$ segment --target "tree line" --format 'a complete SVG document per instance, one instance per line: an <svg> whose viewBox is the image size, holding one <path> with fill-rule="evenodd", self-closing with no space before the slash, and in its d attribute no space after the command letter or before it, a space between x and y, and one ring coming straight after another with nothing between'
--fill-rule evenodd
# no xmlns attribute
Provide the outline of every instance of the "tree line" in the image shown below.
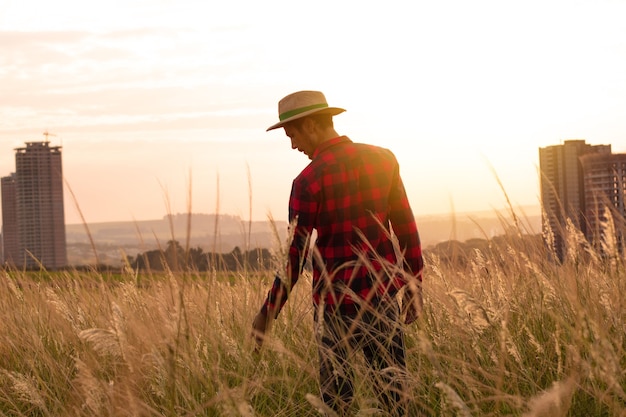
<svg viewBox="0 0 626 417"><path fill-rule="evenodd" d="M185 249L175 240L170 240L164 249L151 250L132 256L126 256L125 263L135 270L144 271L159 271L170 270L174 271L187 270L205 271L218 270L234 271L246 268L257 270L265 270L271 268L273 263L273 255L268 249L260 248L244 251L237 247L228 253L213 253L205 252L200 247Z"/></svg>

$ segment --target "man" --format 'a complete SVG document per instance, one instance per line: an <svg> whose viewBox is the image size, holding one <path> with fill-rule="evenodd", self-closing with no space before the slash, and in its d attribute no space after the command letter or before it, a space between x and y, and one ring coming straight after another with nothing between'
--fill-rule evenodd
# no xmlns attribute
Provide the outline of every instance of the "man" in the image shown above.
<svg viewBox="0 0 626 417"><path fill-rule="evenodd" d="M266 129L284 128L293 148L306 154L312 161L293 182L289 205L289 218L293 234L285 276L277 276L262 307L253 322L253 333L259 348L271 320L277 317L301 273L310 249L313 266L313 303L320 362L320 387L324 402L339 415L349 415L353 396L351 372L348 362L352 351L361 350L374 373L374 388L382 405L389 413L400 415L406 412L406 395L402 382L406 372L404 339L400 317L405 316L405 323L411 323L416 319L422 304L421 288L422 254L417 227L405 191L395 156L389 150L371 145L353 143L348 137L339 135L334 128L332 117L346 110L329 106L324 95L317 91L300 91L284 97L278 104L280 121ZM396 297L402 288L402 315ZM309 243L314 230L318 233L315 245Z"/></svg>

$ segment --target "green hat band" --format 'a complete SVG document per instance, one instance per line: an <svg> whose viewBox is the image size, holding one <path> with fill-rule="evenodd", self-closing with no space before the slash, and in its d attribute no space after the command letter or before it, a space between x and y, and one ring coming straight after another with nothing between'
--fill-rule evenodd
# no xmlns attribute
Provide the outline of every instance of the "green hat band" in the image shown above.
<svg viewBox="0 0 626 417"><path fill-rule="evenodd" d="M299 108L289 111L283 113L279 115L279 120L282 121L307 111L315 109L327 108L329 104L325 103L321 103Z"/></svg>

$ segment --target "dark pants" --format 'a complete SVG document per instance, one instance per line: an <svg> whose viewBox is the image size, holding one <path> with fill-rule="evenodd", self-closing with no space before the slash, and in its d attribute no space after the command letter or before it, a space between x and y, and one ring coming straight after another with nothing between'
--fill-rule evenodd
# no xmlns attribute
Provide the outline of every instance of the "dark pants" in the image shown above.
<svg viewBox="0 0 626 417"><path fill-rule="evenodd" d="M316 316L316 331L319 349L320 363L320 385L323 402L341 416L349 416L354 394L351 361L356 353L361 350L370 369L372 388L383 408L392 416L403 416L406 412L406 394L404 390L406 371L404 338L399 319L399 308L396 300L388 298L371 308L364 309L355 315L342 315L338 313L324 313L323 320Z"/></svg>

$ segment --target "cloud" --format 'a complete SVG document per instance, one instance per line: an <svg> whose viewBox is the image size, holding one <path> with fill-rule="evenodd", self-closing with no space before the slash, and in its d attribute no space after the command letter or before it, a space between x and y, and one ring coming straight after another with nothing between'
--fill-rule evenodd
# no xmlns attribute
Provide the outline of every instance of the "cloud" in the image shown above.
<svg viewBox="0 0 626 417"><path fill-rule="evenodd" d="M231 56L231 52L213 38L209 40L191 37L186 30L144 29L94 33L78 31L56 32L0 32L0 48L3 52L0 58L0 95L4 98L0 104L0 130L9 135L32 129L33 119L58 132L103 132L140 130L144 131L186 129L238 129L267 124L267 102L261 102L255 92L254 80L246 80L242 73L251 70L235 58L224 61L220 55ZM214 55L207 58L206 48Z"/></svg>

